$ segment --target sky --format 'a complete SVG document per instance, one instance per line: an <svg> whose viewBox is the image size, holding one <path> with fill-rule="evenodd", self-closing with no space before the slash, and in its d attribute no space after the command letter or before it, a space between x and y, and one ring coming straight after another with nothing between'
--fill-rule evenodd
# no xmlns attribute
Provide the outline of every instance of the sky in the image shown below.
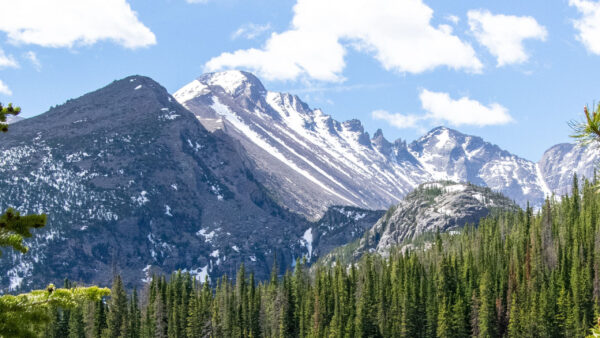
<svg viewBox="0 0 600 338"><path fill-rule="evenodd" d="M268 90L294 93L314 108L319 108L341 121L358 117L371 135L380 127L389 140L400 138L411 142L435 126L442 125L478 136L526 159L538 161L546 149L557 143L570 142L568 121L583 119L583 106L600 101L600 1L585 0L471 1L414 0L57 0L0 1L0 12L5 14L0 22L0 102L21 105L23 117L31 117L46 111L51 107L99 88L117 79L136 74L152 77L172 93L205 72L233 69L247 70L258 76Z"/></svg>

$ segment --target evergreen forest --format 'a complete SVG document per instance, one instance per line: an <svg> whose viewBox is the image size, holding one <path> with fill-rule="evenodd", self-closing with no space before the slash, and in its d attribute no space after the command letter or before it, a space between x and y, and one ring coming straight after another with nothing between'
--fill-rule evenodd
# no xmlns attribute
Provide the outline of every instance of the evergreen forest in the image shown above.
<svg viewBox="0 0 600 338"><path fill-rule="evenodd" d="M600 197L594 182L579 182L575 176L572 193L559 199L548 199L542 209L499 213L481 220L478 226L466 226L460 234L436 234L434 242L411 251L393 252L386 258L366 254L355 265L338 264L331 268L317 265L310 269L299 259L293 271L283 273L274 268L269 281L259 282L241 265L235 277L225 276L215 281L198 281L188 273L178 272L170 276L154 276L146 289L127 293L118 275L114 280L111 296L101 301L83 301L71 308L51 307L51 320L38 334L48 337L431 337L582 337L595 333L591 328L600 314Z"/></svg>

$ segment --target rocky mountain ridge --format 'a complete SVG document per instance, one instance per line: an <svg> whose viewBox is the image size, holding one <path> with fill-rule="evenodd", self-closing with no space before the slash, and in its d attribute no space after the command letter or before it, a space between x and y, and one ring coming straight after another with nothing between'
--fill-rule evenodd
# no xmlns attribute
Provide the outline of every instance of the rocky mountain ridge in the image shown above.
<svg viewBox="0 0 600 338"><path fill-rule="evenodd" d="M257 165L257 178L283 205L312 219L320 217L329 205L349 205L369 209L384 209L399 202L405 195L420 184L436 180L450 180L458 182L468 182L489 187L508 196L524 207L529 202L538 207L548 195L568 191L573 173L588 177L592 174L600 152L573 146L557 146L548 150L538 163L521 158L476 136L467 135L445 127L435 128L422 137L410 143L400 139L393 142L388 141L379 129L371 138L358 119L340 122L318 109L312 109L295 95L268 91L254 75L240 70L205 74L175 92L174 97L194 114L210 130L221 130L239 141Z"/></svg>
<svg viewBox="0 0 600 338"><path fill-rule="evenodd" d="M403 250L412 248L414 239L426 234L434 234L438 232L458 232L467 224L477 225L481 219L495 212L511 211L519 208L515 203L501 194L493 192L491 189L471 184L456 183L449 181L439 181L422 184L410 193L398 204L392 207L358 240L333 250L322 258L321 263L332 264L337 260L348 262L355 261L365 253L372 252L387 256L394 247Z"/></svg>

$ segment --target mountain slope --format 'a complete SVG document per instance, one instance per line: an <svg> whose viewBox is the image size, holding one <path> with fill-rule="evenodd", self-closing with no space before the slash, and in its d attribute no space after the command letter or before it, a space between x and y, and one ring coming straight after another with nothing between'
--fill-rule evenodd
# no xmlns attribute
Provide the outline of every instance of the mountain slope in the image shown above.
<svg viewBox="0 0 600 338"><path fill-rule="evenodd" d="M340 123L318 109L312 110L296 96L280 93L268 92L256 77L246 72L231 71L204 75L174 93L174 97L187 108L191 110L207 128L213 130L220 129L240 141L261 172L257 176L271 191L283 205L313 218L320 216L329 205L350 205L371 209L384 209L393 204L420 182L428 180L429 176L406 150L405 143L400 141L390 144L379 135L372 141L357 119Z"/></svg>
<svg viewBox="0 0 600 338"><path fill-rule="evenodd" d="M49 282L60 283L65 276L75 281L108 285L114 273L121 273L129 286L139 284L152 273L186 269L202 280L207 276L217 277L225 273L232 274L242 262L260 278L268 276L274 254L282 266L290 266L295 258L308 254L302 235L312 224L280 207L253 176L253 165L237 142L220 132L210 133L157 83L146 77L134 76L112 83L106 87L68 102L41 115L12 125L0 144L0 209L13 206L24 212L49 213L48 227L39 230L29 243L32 249L25 255L7 253L0 261L0 287L6 290L42 286Z"/></svg>
<svg viewBox="0 0 600 338"><path fill-rule="evenodd" d="M591 164L578 162L550 164L543 160L538 164L516 156L480 138L442 127L435 128L419 139L409 144L401 140L387 141L379 129L371 138L358 119L340 122L318 109L311 109L295 95L267 91L254 75L242 71L228 71L203 75L177 91L174 96L179 102L195 114L209 130L221 130L239 141L257 165L257 178L283 206L314 219L322 215L329 205L348 205L370 209L384 209L399 202L401 198L421 183L437 180L449 180L472 183L489 187L504 194L524 207L529 200L533 206L540 206L545 196L561 191L570 185L564 179L554 182L553 176L559 169L567 178L575 171L590 172Z"/></svg>
<svg viewBox="0 0 600 338"><path fill-rule="evenodd" d="M574 172L580 177L585 177L592 179L600 161L600 149L594 145L583 147L573 144L563 143L552 147L545 152L538 164L540 172L544 177L550 189L559 195L564 195L571 192L573 177Z"/></svg>
<svg viewBox="0 0 600 338"><path fill-rule="evenodd" d="M331 264L337 258L345 260L356 260L366 252L376 252L385 256L389 253L390 249L397 247L410 247L413 239L425 234L432 234L438 231L443 232L459 231L465 224L478 224L480 219L487 216L495 210L517 210L518 206L512 201L501 194L492 192L490 189L470 184L455 183L450 181L438 181L420 185L417 189L408 194L399 204L390 208L359 240L331 251L322 261L326 264Z"/></svg>

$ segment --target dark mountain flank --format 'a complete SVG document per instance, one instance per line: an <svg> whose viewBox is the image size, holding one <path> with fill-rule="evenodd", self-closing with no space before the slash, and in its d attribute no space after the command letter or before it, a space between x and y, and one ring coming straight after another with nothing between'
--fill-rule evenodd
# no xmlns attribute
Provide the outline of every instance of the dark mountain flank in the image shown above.
<svg viewBox="0 0 600 338"><path fill-rule="evenodd" d="M54 108L43 114L12 125L0 144L0 208L12 206L23 212L49 213L49 223L30 240L31 251L25 255L8 252L0 262L0 284L5 291L42 285L51 282L59 283L66 277L75 281L108 285L114 274L119 272L129 286L139 284L153 273L169 273L178 269L190 271L200 279L234 273L242 262L260 278L267 277L275 254L280 266L290 266L295 258L308 254L306 241L301 237L313 224L277 204L253 177L253 165L238 143L220 131L210 133L159 84L146 77L132 76Z"/></svg>

